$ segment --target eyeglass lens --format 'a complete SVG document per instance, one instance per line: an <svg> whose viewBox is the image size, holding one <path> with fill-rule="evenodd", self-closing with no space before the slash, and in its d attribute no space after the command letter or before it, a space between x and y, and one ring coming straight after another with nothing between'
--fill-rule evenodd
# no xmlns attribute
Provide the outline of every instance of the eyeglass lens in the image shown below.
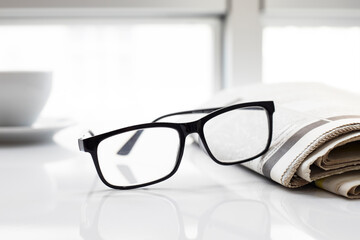
<svg viewBox="0 0 360 240"><path fill-rule="evenodd" d="M254 157L264 151L267 145L269 136L268 118L266 110L261 107L252 107L250 108L241 108L229 111L210 119L204 126L204 132L205 140L211 152L216 159L221 162L228 163L244 160Z"/></svg>
<svg viewBox="0 0 360 240"><path fill-rule="evenodd" d="M98 160L101 171L106 181L111 184L117 186L133 186L158 180L170 174L174 169L176 162L180 143L179 134L174 128L154 127L131 131L119 134L103 140L98 147ZM127 141L141 130L141 137L139 137L131 150L128 154L118 154L120 146L124 145Z"/></svg>

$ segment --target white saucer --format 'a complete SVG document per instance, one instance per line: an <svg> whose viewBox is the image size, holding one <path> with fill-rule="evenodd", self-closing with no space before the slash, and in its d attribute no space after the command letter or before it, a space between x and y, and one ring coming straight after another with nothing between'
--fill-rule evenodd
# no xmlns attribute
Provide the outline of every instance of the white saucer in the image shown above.
<svg viewBox="0 0 360 240"><path fill-rule="evenodd" d="M55 133L62 129L74 124L74 122L68 119L56 119L44 118L39 120L31 126L8 127L4 127L0 126L0 143L17 143L38 142L42 142L51 140Z"/></svg>

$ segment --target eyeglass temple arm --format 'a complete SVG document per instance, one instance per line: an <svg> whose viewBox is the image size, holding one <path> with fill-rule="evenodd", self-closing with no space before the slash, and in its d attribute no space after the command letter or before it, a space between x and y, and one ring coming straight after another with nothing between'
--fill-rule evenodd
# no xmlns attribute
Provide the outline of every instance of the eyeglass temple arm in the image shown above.
<svg viewBox="0 0 360 240"><path fill-rule="evenodd" d="M134 135L130 137L130 138L120 149L117 153L119 155L128 155L137 141L138 139L141 135L143 131L144 130L137 130ZM209 108L207 109L202 109L186 111L178 112L165 115L162 116L152 121L153 123L165 118L178 115L190 114L209 113L219 109L221 108Z"/></svg>

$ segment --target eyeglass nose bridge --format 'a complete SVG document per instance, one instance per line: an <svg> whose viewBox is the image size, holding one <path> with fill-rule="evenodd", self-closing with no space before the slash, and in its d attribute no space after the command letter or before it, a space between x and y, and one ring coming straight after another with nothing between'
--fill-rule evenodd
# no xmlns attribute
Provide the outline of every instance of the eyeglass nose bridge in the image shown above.
<svg viewBox="0 0 360 240"><path fill-rule="evenodd" d="M190 134L195 133L199 133L200 126L200 122L198 121L193 121L195 122L191 122L185 123L182 125L181 126L185 137Z"/></svg>

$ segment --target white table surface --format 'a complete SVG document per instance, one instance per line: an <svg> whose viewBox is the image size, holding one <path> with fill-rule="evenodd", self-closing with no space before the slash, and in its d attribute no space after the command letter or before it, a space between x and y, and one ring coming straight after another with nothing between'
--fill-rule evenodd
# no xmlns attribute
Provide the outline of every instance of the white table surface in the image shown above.
<svg viewBox="0 0 360 240"><path fill-rule="evenodd" d="M346 199L309 186L294 190L287 189L243 168L232 166L221 166L216 164L194 145L187 145L181 166L175 176L165 182L142 189L125 191L113 190L106 187L98 178L90 155L77 150L77 139L64 134L62 138L57 138L56 143L21 145L0 145L0 239L158 239L316 239L359 239L360 201Z"/></svg>

